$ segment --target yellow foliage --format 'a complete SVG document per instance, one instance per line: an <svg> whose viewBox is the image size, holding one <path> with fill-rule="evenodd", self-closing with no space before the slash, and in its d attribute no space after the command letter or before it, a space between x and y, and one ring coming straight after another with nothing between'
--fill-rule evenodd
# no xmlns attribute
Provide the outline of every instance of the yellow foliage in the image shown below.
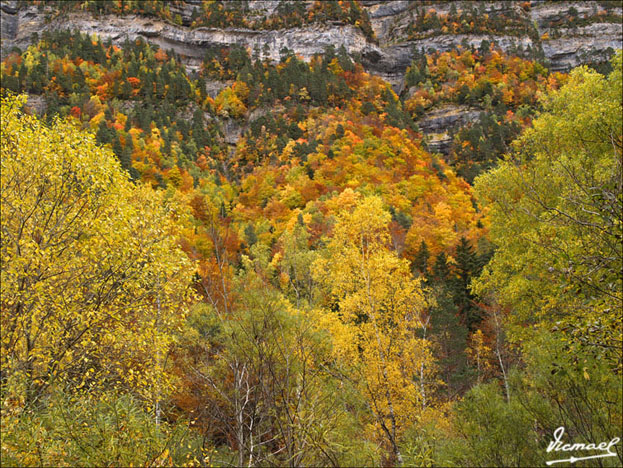
<svg viewBox="0 0 623 468"><path fill-rule="evenodd" d="M190 264L176 243L177 230L162 195L145 186L131 184L111 151L97 147L92 135L79 131L71 123L59 121L49 128L19 110L26 98L22 96L4 99L2 103L1 185L3 241L1 247L2 270L1 311L2 339L1 343L2 367L13 387L11 391L30 400L39 396L56 382L91 390L123 386L132 380L132 389L150 400L156 390L165 392L170 382L163 373L163 363L175 329L184 315Z"/></svg>
<svg viewBox="0 0 623 468"><path fill-rule="evenodd" d="M315 262L312 269L314 276L339 303L339 316L328 312L322 323L333 335L335 356L342 360L367 400L375 419L374 427L384 436L398 457L397 441L404 430L416 422L419 413L431 403L427 399L427 393L433 382L434 367L432 354L427 340L420 338L417 334L427 326L423 314L427 305L419 280L413 279L407 261L400 258L388 248L390 238L388 227L392 217L383 208L381 198L369 197L358 202L354 208L342 210L328 246L328 256ZM352 205L356 198L354 192L344 195L344 205Z"/></svg>

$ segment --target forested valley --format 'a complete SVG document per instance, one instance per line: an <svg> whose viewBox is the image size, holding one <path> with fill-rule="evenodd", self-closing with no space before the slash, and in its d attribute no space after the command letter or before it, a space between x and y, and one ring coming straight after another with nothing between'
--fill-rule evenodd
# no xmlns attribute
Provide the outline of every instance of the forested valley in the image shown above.
<svg viewBox="0 0 623 468"><path fill-rule="evenodd" d="M600 443L623 437L622 170L622 53L598 67L579 66L567 73L551 71L540 57L513 55L484 40L479 48L465 44L447 52L416 50L400 94L342 47L331 47L307 60L285 48L277 62L241 46L207 50L198 72L188 72L178 54L141 39L117 43L75 30L43 31L27 49L5 53L1 66L1 466L544 466L546 461L605 452L547 452L557 427L565 427L564 443ZM193 19L193 27L223 27L235 23L250 29L293 27L330 19L351 24L369 38L375 35L359 2L318 2L308 11L294 6L262 21L245 19L212 3ZM430 108L460 104L478 110L474 120L453 134L447 154L437 153L417 122ZM73 2L87 10L135 8L179 22L161 2ZM577 462L577 466L622 466L623 444L614 443L603 458ZM235 146L228 142L226 124L242 128ZM206 85L216 80L226 84L210 95Z"/></svg>

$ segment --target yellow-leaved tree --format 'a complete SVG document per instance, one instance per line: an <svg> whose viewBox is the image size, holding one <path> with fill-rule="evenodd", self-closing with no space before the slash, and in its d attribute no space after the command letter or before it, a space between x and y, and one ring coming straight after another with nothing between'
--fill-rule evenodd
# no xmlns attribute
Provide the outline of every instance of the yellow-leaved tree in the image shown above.
<svg viewBox="0 0 623 468"><path fill-rule="evenodd" d="M163 370L173 331L183 317L191 270L189 262L177 245L174 207L150 187L133 184L126 176L111 151L97 146L94 137L67 122L57 121L48 127L23 111L25 96L4 98L2 102L1 172L2 236L0 247L2 264L1 313L1 364L6 393L18 407L35 402L54 388L94 392L130 389L133 394L153 404L158 416L158 401L170 383Z"/></svg>
<svg viewBox="0 0 623 468"><path fill-rule="evenodd" d="M327 256L316 261L313 266L314 277L332 296L337 313L328 311L320 316L320 326L328 328L333 336L335 353L341 362L343 375L357 387L362 394L373 417L373 430L382 437L382 442L395 462L404 463L400 448L400 439L405 430L412 426L430 403L429 392L435 381L434 376L435 368L431 351L426 335L427 321L425 310L427 304L419 281L411 275L407 260L399 258L390 248L389 224L391 215L383 209L382 200L377 197L360 198L348 188L341 198L345 200L344 210L339 214L332 238L328 243Z"/></svg>
<svg viewBox="0 0 623 468"><path fill-rule="evenodd" d="M477 178L475 187L478 197L489 214L491 225L491 239L497 247L495 255L475 285L477 293L491 295L509 309L510 338L517 342L530 340L538 329L547 331L570 345L569 352L592 352L600 355L620 371L623 365L622 344L623 283L621 273L623 262L622 231L623 227L622 168L623 129L622 104L622 56L620 52L612 60L613 71L606 77L585 67L579 67L572 72L567 84L543 98L544 110L529 129L514 143L514 151L493 170Z"/></svg>

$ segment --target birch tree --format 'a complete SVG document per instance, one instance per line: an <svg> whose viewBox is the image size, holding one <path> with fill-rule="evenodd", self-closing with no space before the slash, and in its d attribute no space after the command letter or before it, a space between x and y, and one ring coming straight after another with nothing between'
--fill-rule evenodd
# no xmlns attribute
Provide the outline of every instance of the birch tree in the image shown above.
<svg viewBox="0 0 623 468"><path fill-rule="evenodd" d="M359 201L353 209L345 209L339 216L329 243L327 257L314 263L314 276L332 296L336 312L327 311L325 321L333 335L335 352L345 364L344 371L346 377L364 394L370 411L373 416L375 430L382 434L382 440L395 462L401 464L403 459L400 449L400 438L405 429L414 423L431 400L428 389L434 385L434 364L428 341L422 336L428 324L424 313L427 305L419 280L413 278L407 261L398 257L390 248L389 224L392 216L385 211L379 198L371 197Z"/></svg>

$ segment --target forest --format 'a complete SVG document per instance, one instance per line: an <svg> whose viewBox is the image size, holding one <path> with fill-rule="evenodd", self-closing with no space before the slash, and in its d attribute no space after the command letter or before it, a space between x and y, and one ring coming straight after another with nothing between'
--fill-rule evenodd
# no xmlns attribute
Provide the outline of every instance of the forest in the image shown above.
<svg viewBox="0 0 623 468"><path fill-rule="evenodd" d="M539 466L570 453L547 450L557 428L564 427L564 443L600 443L623 437L623 296L622 52L597 69L582 65L566 73L550 71L538 54L511 55L489 41L444 52L415 50L400 94L341 47L328 47L308 61L284 47L279 62L262 59L258 51L237 46L208 49L197 72L189 72L178 55L141 39L117 43L71 30L43 31L26 50L12 49L1 62L1 338L0 342L1 466ZM248 19L246 1L233 8L211 1L186 27L270 29L334 20L355 26L372 39L374 35L364 9L352 1L315 2L308 11L288 2L272 18ZM469 106L478 118L453 133L448 154L435 153L417 121L439 106ZM181 24L165 2L85 2L61 4L99 14L150 14ZM420 38L429 20L453 35L473 19L471 28L497 28L496 23L480 24L476 12L452 12L445 18L421 14L408 34ZM622 466L623 444L613 443L604 458L577 462L576 466ZM242 129L235 145L226 136L231 126ZM499 27L512 31L525 27L511 19ZM206 91L213 82L223 83L215 93Z"/></svg>

